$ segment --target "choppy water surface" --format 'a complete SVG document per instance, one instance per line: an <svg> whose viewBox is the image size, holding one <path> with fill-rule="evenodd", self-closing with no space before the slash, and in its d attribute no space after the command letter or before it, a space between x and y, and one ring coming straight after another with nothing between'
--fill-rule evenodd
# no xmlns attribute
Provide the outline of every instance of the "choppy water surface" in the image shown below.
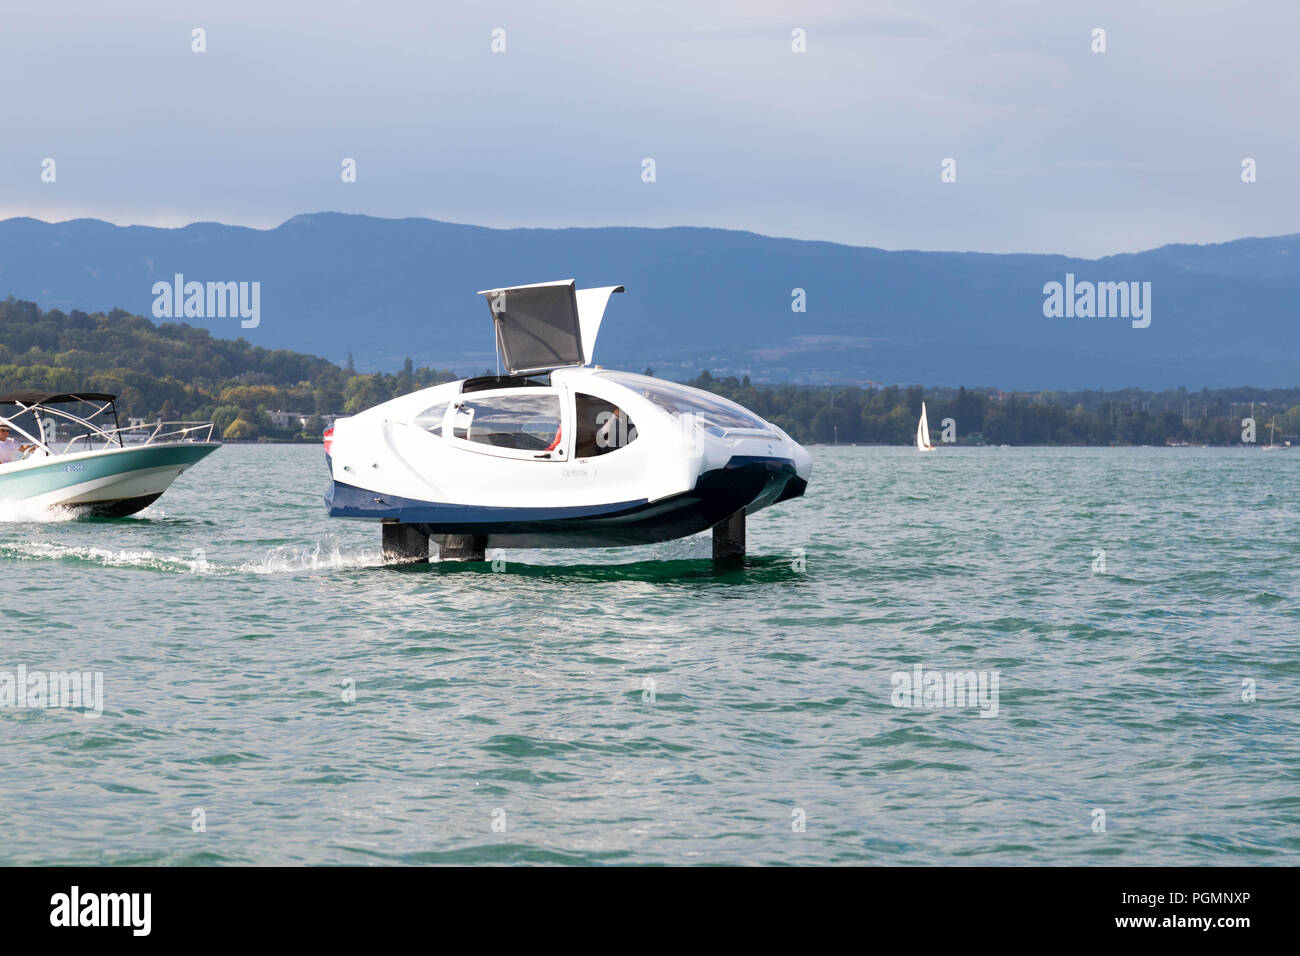
<svg viewBox="0 0 1300 956"><path fill-rule="evenodd" d="M749 564L715 573L706 536L640 550L507 552L507 564L378 568L378 528L325 518L320 448L228 446L182 477L162 500L135 519L91 522L9 512L0 527L1 670L102 670L106 705L99 720L66 710L0 709L0 861L8 863L422 863L435 862L784 863L1295 863L1300 860L1300 452L1197 449L953 449L817 448L810 495L751 518ZM909 709L892 706L892 676L919 663L926 670L999 672L998 716L982 720L977 708Z"/></svg>

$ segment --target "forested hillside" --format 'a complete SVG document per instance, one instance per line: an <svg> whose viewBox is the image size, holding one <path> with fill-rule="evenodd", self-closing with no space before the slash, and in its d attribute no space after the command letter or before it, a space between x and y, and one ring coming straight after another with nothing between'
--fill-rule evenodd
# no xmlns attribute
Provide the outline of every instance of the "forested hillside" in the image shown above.
<svg viewBox="0 0 1300 956"><path fill-rule="evenodd" d="M360 410L416 388L456 378L451 372L412 367L410 360L397 374L360 374L319 357L286 350L257 348L243 339L216 339L207 330L180 323L159 324L119 309L106 313L41 311L35 303L9 299L0 302L0 392L22 389L59 391L82 390L118 394L120 418L213 420L226 438L247 440L262 437L320 439L322 416ZM276 427L269 416L277 410L310 417L306 426Z"/></svg>

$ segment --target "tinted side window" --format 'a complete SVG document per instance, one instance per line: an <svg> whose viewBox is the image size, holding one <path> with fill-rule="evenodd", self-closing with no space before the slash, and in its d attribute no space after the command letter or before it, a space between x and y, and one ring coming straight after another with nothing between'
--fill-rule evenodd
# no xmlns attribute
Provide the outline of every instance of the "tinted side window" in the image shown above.
<svg viewBox="0 0 1300 956"><path fill-rule="evenodd" d="M602 371L601 375L633 389L674 416L693 415L725 429L766 430L766 424L743 407L707 392L680 384L612 371Z"/></svg>
<svg viewBox="0 0 1300 956"><path fill-rule="evenodd" d="M474 399L463 399L458 403L453 418L453 434L457 438L500 448L541 452L554 450L560 443L560 406L558 396L550 393L542 395L503 395Z"/></svg>
<svg viewBox="0 0 1300 956"><path fill-rule="evenodd" d="M422 428L436 436L442 436L442 428L445 412L449 403L444 401L429 408L417 415L413 421L415 425Z"/></svg>
<svg viewBox="0 0 1300 956"><path fill-rule="evenodd" d="M580 458L593 457L609 453L629 444L637 437L637 431L626 412L607 400L583 393L577 393L575 397L576 403L576 420L575 455Z"/></svg>

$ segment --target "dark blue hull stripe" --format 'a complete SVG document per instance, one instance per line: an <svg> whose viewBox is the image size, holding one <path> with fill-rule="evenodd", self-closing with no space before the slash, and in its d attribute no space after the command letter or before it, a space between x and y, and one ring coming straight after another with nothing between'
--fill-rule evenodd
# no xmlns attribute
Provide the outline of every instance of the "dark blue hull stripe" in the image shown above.
<svg viewBox="0 0 1300 956"><path fill-rule="evenodd" d="M335 481L325 499L331 517L386 519L407 523L439 525L481 524L485 526L526 522L564 521L615 515L646 505L647 499L601 505L552 508L542 507L499 507L430 502L379 493Z"/></svg>
<svg viewBox="0 0 1300 956"><path fill-rule="evenodd" d="M557 508L505 508L431 502L386 495L334 481L325 500L331 516L388 520L415 525L427 534L487 535L489 547L598 547L652 543L703 532L740 509L756 508L802 494L807 484L796 476L794 463L784 458L733 458L726 467L701 475L694 490L652 503L644 499L600 505Z"/></svg>

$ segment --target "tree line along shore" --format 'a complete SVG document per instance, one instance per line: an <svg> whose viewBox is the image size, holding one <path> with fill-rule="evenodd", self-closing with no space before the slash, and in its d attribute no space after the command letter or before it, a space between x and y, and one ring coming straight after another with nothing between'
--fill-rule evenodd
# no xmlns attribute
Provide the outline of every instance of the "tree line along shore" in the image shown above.
<svg viewBox="0 0 1300 956"><path fill-rule="evenodd" d="M183 323L161 323L118 309L105 313L50 310L11 297L0 302L0 390L104 391L118 395L121 419L213 421L222 437L234 441L317 441L332 416L351 414L407 392L462 377L450 370L414 366L409 357L397 373L359 373L354 367L290 350L257 348L244 339L224 339ZM992 387L955 387L759 384L744 376L716 376L706 369L687 383L741 403L776 424L803 444L911 444L923 400L936 441L948 434L957 444L1058 445L1241 445L1248 430L1242 419L1253 418L1257 443L1281 442L1300 434L1300 387L1210 389L1004 392Z"/></svg>

